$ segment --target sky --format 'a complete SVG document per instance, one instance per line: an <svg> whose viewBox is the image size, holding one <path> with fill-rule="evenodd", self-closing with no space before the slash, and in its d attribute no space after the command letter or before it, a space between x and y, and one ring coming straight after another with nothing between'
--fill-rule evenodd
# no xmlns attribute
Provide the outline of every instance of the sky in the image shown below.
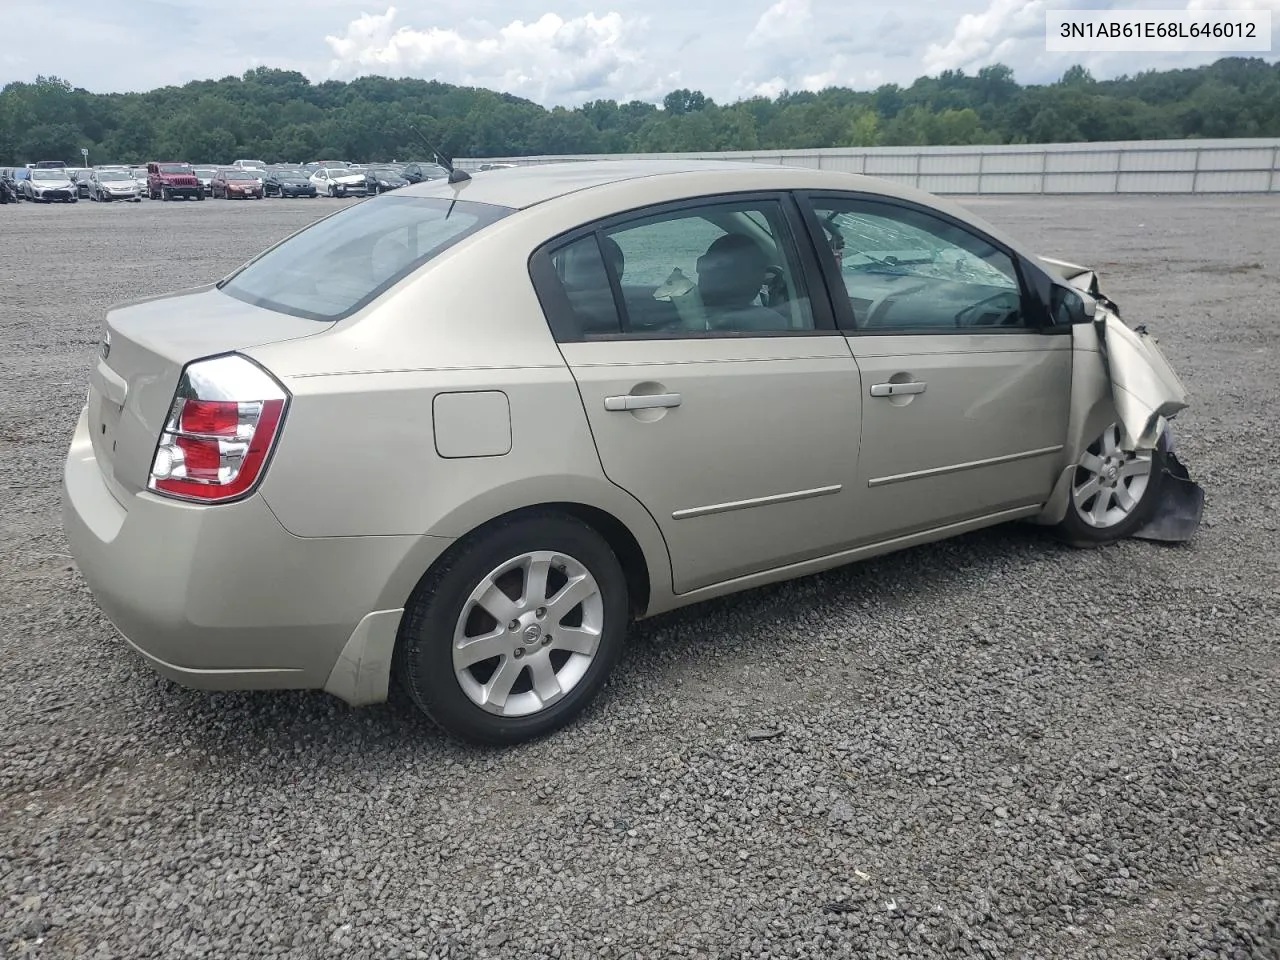
<svg viewBox="0 0 1280 960"><path fill-rule="evenodd" d="M973 72L994 61L1009 65L1021 84L1055 81L1072 63L1083 63L1099 79L1145 70L1200 65L1226 54L1112 54L1046 53L1045 9L1265 9L1273 11L1272 52L1258 55L1273 63L1280 55L1280 0L743 0L473 0L448 4L421 0L161 0L40 0L27 12L57 29L26 29L0 44L0 84L49 74L96 92L133 91L238 74L257 65L298 70L316 82L371 74L426 78L505 91L548 105L574 106L599 98L657 100L674 88L698 89L718 101L837 85L865 90L951 69Z"/></svg>

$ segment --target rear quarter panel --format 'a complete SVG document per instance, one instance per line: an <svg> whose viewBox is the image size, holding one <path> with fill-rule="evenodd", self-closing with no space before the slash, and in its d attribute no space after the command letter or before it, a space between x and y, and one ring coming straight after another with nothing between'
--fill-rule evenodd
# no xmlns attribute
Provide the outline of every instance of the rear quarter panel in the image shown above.
<svg viewBox="0 0 1280 960"><path fill-rule="evenodd" d="M630 530L646 555L655 599L672 584L666 546L648 512L604 475L575 382L548 328L528 275L526 240L502 229L504 222L453 247L358 314L340 323L307 346L278 343L245 351L281 379L293 396L283 432L262 486L262 495L285 528L299 537L414 535L456 539L497 516L525 507L558 502L580 503L610 513ZM511 446L505 455L445 458L438 453L433 424L434 401L442 392L502 391L510 402Z"/></svg>

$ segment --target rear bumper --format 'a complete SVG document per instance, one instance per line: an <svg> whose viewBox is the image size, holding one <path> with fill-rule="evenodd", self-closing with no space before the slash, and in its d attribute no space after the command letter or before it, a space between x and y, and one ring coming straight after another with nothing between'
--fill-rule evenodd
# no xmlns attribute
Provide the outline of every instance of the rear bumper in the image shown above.
<svg viewBox="0 0 1280 960"><path fill-rule="evenodd" d="M299 538L287 533L259 495L230 505L200 506L140 493L121 503L108 488L93 450L86 413L82 412L64 469L63 524L73 556L98 605L126 640L158 673L186 686L208 690L325 688L355 703L384 699L390 651L402 606L416 580L451 541L440 538L402 537ZM381 672L371 683L369 672Z"/></svg>

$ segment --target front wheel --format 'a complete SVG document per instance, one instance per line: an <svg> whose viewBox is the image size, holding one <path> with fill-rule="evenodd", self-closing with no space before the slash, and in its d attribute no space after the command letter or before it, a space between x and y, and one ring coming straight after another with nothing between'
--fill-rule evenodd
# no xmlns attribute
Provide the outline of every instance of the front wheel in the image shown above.
<svg viewBox="0 0 1280 960"><path fill-rule="evenodd" d="M395 673L416 704L444 730L464 740L497 745L514 744L546 734L570 722L597 695L620 656L628 618L628 591L621 565L606 541L590 527L570 516L547 512L499 522L465 540L421 583L408 603L397 642Z"/></svg>
<svg viewBox="0 0 1280 960"><path fill-rule="evenodd" d="M1081 455L1074 471L1067 514L1056 529L1061 538L1075 546L1094 546L1110 543L1127 537L1150 519L1159 501L1164 475L1167 434L1162 434L1155 450L1138 452L1120 450L1121 427L1113 422Z"/></svg>

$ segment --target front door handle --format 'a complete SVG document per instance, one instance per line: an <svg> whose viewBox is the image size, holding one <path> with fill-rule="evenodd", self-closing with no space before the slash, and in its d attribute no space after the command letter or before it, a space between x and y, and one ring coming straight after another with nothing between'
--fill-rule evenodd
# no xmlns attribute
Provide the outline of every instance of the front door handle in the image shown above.
<svg viewBox="0 0 1280 960"><path fill-rule="evenodd" d="M920 381L912 382L893 382L874 384L870 387L870 396L875 397L889 397L913 394L923 394L927 387L927 382Z"/></svg>
<svg viewBox="0 0 1280 960"><path fill-rule="evenodd" d="M680 406L682 402L682 397L680 393L648 394L630 394L618 396L609 396L604 398L605 409L611 411L625 411L658 408L671 408Z"/></svg>

